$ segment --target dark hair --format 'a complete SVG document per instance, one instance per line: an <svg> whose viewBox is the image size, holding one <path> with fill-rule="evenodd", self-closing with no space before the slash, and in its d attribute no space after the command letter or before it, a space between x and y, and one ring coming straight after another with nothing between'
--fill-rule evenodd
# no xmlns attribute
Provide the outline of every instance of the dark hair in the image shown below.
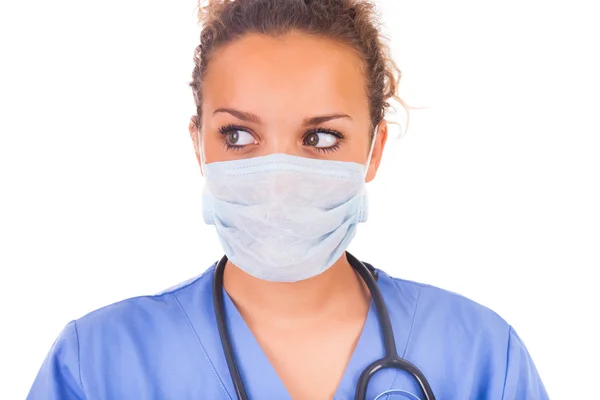
<svg viewBox="0 0 600 400"><path fill-rule="evenodd" d="M371 123L374 128L384 117L390 98L394 98L406 109L405 103L396 94L401 73L391 58L389 52L380 35L374 4L367 0L211 0L207 6L199 6L199 20L202 25L200 44L195 51L194 58L195 66L190 84L192 88L197 111L197 123L199 128L202 112L202 81L212 53L218 48L248 33L256 33L273 36L282 35L291 31L298 31L317 36L336 40L356 50L364 62L364 71L366 79L366 91L369 102Z"/></svg>

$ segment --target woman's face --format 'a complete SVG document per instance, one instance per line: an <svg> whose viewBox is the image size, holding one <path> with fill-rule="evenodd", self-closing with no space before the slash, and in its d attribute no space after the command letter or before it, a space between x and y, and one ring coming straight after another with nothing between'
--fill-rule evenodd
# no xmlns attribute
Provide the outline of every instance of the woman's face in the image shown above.
<svg viewBox="0 0 600 400"><path fill-rule="evenodd" d="M369 107L361 60L354 51L337 42L300 33L291 33L277 38L255 34L249 34L219 49L212 55L203 82L203 98L201 128L201 138L206 163L255 157L276 153L284 153L297 156L342 161L348 161L365 164L369 153L371 130ZM376 173L387 136L387 126L384 120L380 125L366 181L372 180ZM190 130L200 162L195 123L191 121Z"/></svg>

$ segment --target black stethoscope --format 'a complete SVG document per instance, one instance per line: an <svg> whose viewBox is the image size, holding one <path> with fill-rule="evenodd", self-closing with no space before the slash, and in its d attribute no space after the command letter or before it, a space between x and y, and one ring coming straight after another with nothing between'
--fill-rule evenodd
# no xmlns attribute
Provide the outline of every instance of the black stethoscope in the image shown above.
<svg viewBox="0 0 600 400"><path fill-rule="evenodd" d="M414 365L408 361L401 358L397 353L391 320L382 294L376 281L376 271L368 267L349 253L345 253L350 264L360 275L367 285L376 308L386 351L384 358L377 360L369 365L360 375L355 395L355 400L365 400L369 381L374 374L384 368L393 368L403 370L411 374L418 383L427 400L436 400L430 386L423 373ZM216 266L213 281L213 301L220 338L224 351L230 374L232 378L238 400L249 400L234 356L226 321L225 310L222 290L224 269L228 260L225 255Z"/></svg>

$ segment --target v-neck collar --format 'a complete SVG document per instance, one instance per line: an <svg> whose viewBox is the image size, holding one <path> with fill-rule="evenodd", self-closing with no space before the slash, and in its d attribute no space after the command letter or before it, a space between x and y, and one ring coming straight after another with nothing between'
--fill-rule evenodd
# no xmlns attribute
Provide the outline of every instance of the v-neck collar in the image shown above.
<svg viewBox="0 0 600 400"><path fill-rule="evenodd" d="M226 291L223 289L226 320L237 364L250 400L273 398L280 400L291 400L291 396ZM212 298L212 280L214 273L214 266L204 274L201 290L185 300L181 298L183 307L188 314L205 353L210 360L221 383L231 399L235 400L235 392L224 355L217 328ZM385 353L377 311L372 301L359 339L334 396L333 400L353 399L360 374L372 362L383 357ZM416 303L416 299L409 295L405 298L391 277L377 269L379 275L378 284L388 308L394 329L394 334L399 355L403 355L407 345ZM391 369L383 369L373 376L368 385L367 398L372 399L381 393L392 388L398 371Z"/></svg>
<svg viewBox="0 0 600 400"><path fill-rule="evenodd" d="M292 400L289 393L258 342L226 291L223 288L225 307L232 344L243 381L250 399L256 399L275 398L279 400ZM332 400L339 400L354 399L358 379L365 368L374 361L385 357L385 351L382 333L377 311L372 300L357 343ZM378 394L391 389L396 375L396 370L381 370L370 380L368 387L367 398L375 398ZM390 278L385 274L379 274L378 283L385 299L389 288ZM396 336L396 340L397 342L402 339ZM404 348L398 346L399 352Z"/></svg>

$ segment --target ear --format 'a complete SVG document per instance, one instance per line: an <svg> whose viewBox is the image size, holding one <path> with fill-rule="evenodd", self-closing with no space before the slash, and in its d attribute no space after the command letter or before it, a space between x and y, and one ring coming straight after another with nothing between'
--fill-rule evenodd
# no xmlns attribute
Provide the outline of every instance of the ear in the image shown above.
<svg viewBox="0 0 600 400"><path fill-rule="evenodd" d="M189 133L193 143L194 149L201 171L203 176L202 165L202 159L199 140L200 140L199 135L200 137L197 115L193 115L190 119L189 125L188 127Z"/></svg>
<svg viewBox="0 0 600 400"><path fill-rule="evenodd" d="M384 148L387 140L388 132L387 120L383 120L379 123L372 154L365 179L366 182L371 182L375 177L377 173L382 157Z"/></svg>

